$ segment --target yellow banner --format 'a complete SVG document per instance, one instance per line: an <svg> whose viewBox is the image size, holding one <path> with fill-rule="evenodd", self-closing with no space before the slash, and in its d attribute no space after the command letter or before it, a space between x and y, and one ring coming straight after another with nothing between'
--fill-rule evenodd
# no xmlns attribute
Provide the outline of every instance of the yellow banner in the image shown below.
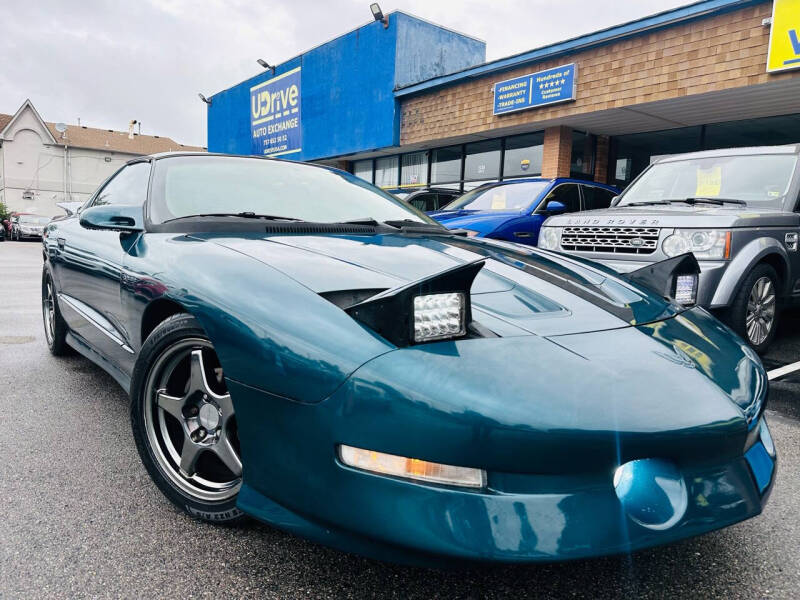
<svg viewBox="0 0 800 600"><path fill-rule="evenodd" d="M774 0L773 7L773 14L770 35L767 68L768 73L791 69L800 68L800 0Z"/></svg>

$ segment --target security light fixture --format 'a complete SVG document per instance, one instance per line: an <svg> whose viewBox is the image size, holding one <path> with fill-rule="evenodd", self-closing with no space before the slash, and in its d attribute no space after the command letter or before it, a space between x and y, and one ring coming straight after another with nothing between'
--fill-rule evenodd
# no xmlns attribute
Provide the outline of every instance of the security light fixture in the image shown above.
<svg viewBox="0 0 800 600"><path fill-rule="evenodd" d="M274 76L276 67L269 64L264 60L260 58L256 60L258 64L265 69L270 69L272 73Z"/></svg>
<svg viewBox="0 0 800 600"><path fill-rule="evenodd" d="M388 18L382 11L378 3L373 3L369 6L375 21L383 22L384 28L388 28Z"/></svg>
<svg viewBox="0 0 800 600"><path fill-rule="evenodd" d="M212 100L205 97L202 93L198 93L198 97L205 103L211 106Z"/></svg>

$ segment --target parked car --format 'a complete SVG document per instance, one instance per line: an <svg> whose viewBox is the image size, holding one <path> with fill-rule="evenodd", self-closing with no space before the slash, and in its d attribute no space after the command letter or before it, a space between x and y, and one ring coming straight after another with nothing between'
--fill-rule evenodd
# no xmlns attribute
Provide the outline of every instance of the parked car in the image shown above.
<svg viewBox="0 0 800 600"><path fill-rule="evenodd" d="M418 209L424 212L439 210L463 194L458 189L438 188L432 187L413 190L403 189L392 190L393 194Z"/></svg>
<svg viewBox="0 0 800 600"><path fill-rule="evenodd" d="M51 219L50 217L43 216L32 214L22 214L13 218L16 219L12 224L12 239L20 240L25 239L36 239L42 237L44 229Z"/></svg>
<svg viewBox="0 0 800 600"><path fill-rule="evenodd" d="M697 276L697 261L689 254L664 261L656 270L621 277L609 269L561 255L502 241L468 238L448 230L413 207L347 173L322 166L255 157L174 153L134 159L109 179L79 214L51 224L44 242L42 297L45 337L54 356L73 348L103 368L130 394L133 437L148 474L168 499L195 518L224 524L248 515L326 544L380 558L431 563L443 558L489 561L548 561L631 551L708 532L761 513L775 476L775 452L764 416L768 380L757 354L704 310L682 306L645 286L670 286L674 279Z"/></svg>
<svg viewBox="0 0 800 600"><path fill-rule="evenodd" d="M551 215L609 206L611 201L619 192L616 188L592 182L563 178L549 179L536 177L510 180L483 185L465 194L439 211L431 212L430 216L449 228L466 230L471 237L486 237L530 245L537 245L541 224Z"/></svg>
<svg viewBox="0 0 800 600"><path fill-rule="evenodd" d="M597 260L623 273L690 251L700 260L701 272L697 290L684 290L678 299L683 302L713 309L760 353L765 352L777 332L780 307L800 301L800 254L798 250L800 219L798 200L800 185L799 145L714 150L662 158L647 169L624 191L613 208L549 219L543 231L542 246Z"/></svg>

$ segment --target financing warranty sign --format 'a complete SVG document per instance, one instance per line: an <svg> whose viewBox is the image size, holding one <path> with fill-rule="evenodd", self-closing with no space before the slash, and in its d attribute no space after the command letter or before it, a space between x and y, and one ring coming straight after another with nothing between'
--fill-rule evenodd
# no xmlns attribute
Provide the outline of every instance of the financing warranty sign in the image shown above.
<svg viewBox="0 0 800 600"><path fill-rule="evenodd" d="M800 0L774 0L767 66L767 72L776 72L791 69L800 68Z"/></svg>

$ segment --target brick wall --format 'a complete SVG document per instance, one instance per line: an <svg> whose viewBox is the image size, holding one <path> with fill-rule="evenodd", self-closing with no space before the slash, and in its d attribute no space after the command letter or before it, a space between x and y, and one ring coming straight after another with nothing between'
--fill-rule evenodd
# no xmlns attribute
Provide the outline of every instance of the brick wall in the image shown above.
<svg viewBox="0 0 800 600"><path fill-rule="evenodd" d="M769 27L762 26L761 20L771 15L771 1L648 33L597 48L580 52L436 90L401 101L401 144L424 142L613 108L750 85L800 76L800 72L766 74L766 67ZM577 101L499 116L492 116L492 86L496 82L572 62L578 63Z"/></svg>
<svg viewBox="0 0 800 600"><path fill-rule="evenodd" d="M542 163L542 177L569 177L570 173L572 142L572 130L568 127L560 126L545 129Z"/></svg>

